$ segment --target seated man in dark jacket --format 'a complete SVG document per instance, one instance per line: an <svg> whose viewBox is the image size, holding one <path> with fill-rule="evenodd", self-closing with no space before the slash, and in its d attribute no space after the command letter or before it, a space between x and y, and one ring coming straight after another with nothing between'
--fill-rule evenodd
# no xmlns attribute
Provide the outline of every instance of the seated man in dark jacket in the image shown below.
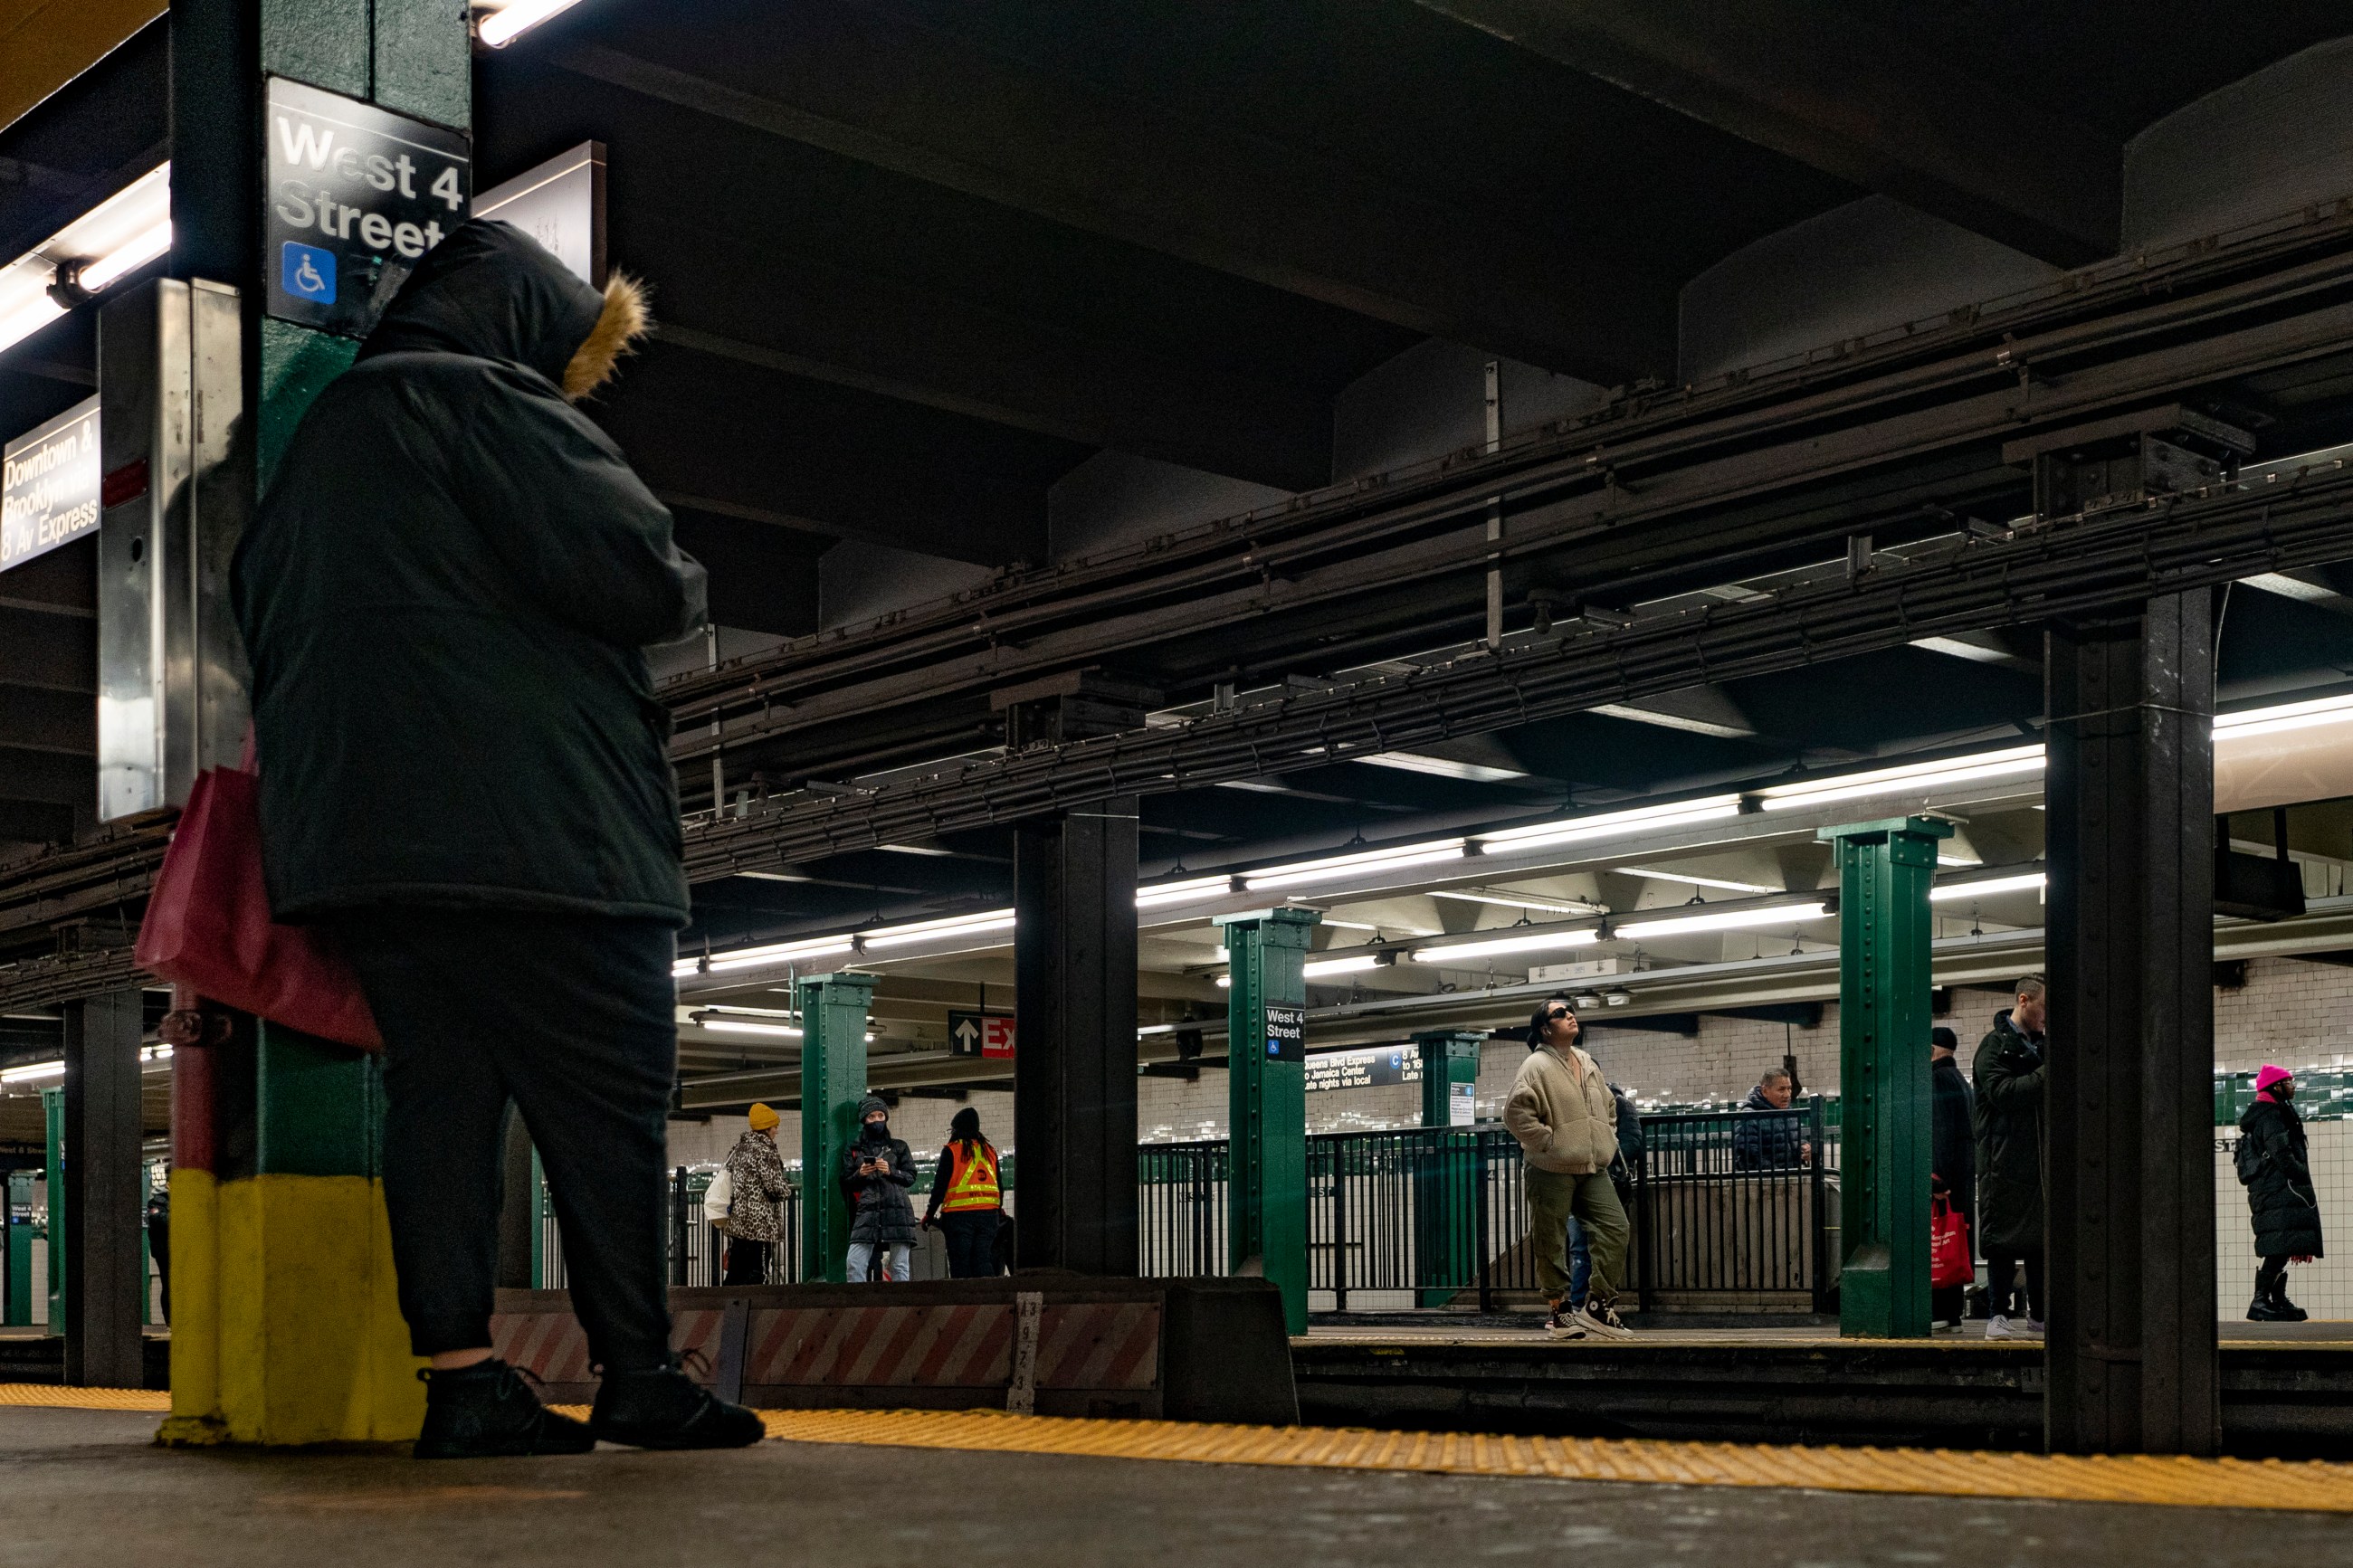
<svg viewBox="0 0 2353 1568"><path fill-rule="evenodd" d="M841 1181L852 1212L845 1276L849 1283L866 1282L879 1253L882 1260L882 1279L889 1282L906 1282L910 1277L911 1254L917 1229L910 1192L918 1176L908 1143L891 1135L886 1102L871 1095L860 1101L860 1136L842 1152Z"/></svg>
<svg viewBox="0 0 2353 1568"><path fill-rule="evenodd" d="M601 295L518 228L473 220L425 255L346 372L320 393L288 447L234 563L234 605L251 660L266 872L277 916L330 926L351 961L385 1041L384 1179L400 1303L415 1353L431 1360L420 1458L588 1451L598 1437L649 1447L738 1446L762 1439L758 1416L717 1400L682 1375L672 1354L664 1266L666 1116L676 1057L674 934L688 914L675 785L644 647L683 637L704 620L704 573L673 546L670 518L601 430L575 407L645 322L636 286L617 277ZM565 1238L574 1303L604 1379L587 1426L547 1411L491 1348L501 1138L511 1100L542 1157Z"/></svg>
<svg viewBox="0 0 2353 1568"><path fill-rule="evenodd" d="M1744 1111L1780 1113L1744 1117L1734 1128L1733 1143L1735 1170L1798 1170L1809 1165L1812 1152L1804 1118L1790 1112L1795 1083L1786 1068L1768 1068L1744 1103Z"/></svg>

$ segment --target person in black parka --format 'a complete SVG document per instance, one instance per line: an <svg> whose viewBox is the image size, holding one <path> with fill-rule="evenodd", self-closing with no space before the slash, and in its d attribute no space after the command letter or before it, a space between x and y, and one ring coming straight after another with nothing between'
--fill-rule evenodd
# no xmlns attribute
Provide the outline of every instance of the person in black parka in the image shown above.
<svg viewBox="0 0 2353 1568"><path fill-rule="evenodd" d="M860 1103L860 1136L844 1149L840 1167L841 1183L851 1211L845 1275L849 1283L864 1283L879 1254L885 1282L907 1282L917 1226L910 1193L918 1175L908 1143L891 1135L886 1102L871 1094Z"/></svg>
<svg viewBox="0 0 2353 1568"><path fill-rule="evenodd" d="M2042 1033L2046 1017L2044 980L2038 974L2017 981L2014 1005L1999 1013L1974 1058L1972 1117L1977 1146L1978 1247L1987 1261L1989 1306L1987 1338L2038 1336L2049 1310L2044 1272L2047 1053ZM2014 1286L2021 1265L2028 1281L2021 1300Z"/></svg>
<svg viewBox="0 0 2353 1568"><path fill-rule="evenodd" d="M2256 1251L2263 1259L2247 1318L2252 1321L2303 1321L2309 1316L2287 1299L2284 1282L2290 1259L2309 1260L2323 1256L2320 1214L2302 1119L2294 1108L2295 1079L2284 1068L2267 1065L2258 1074L2256 1098L2240 1118L2239 1173L2247 1186Z"/></svg>
<svg viewBox="0 0 2353 1568"><path fill-rule="evenodd" d="M600 294L516 227L476 219L461 226L421 259L346 372L321 391L282 455L234 562L234 604L251 661L266 877L278 918L327 926L350 959L385 1040L384 1179L401 1304L415 1352L432 1361L420 1457L586 1451L596 1436L653 1447L733 1446L761 1439L757 1416L712 1399L676 1368L665 1289L665 1121L675 1061L675 931L688 913L666 713L654 698L644 647L684 636L704 620L705 574L674 547L670 519L611 441L575 407L645 323L637 286L617 277ZM564 1234L575 1305L604 1380L586 1427L546 1411L490 1348L501 1139L511 1100L541 1153Z"/></svg>

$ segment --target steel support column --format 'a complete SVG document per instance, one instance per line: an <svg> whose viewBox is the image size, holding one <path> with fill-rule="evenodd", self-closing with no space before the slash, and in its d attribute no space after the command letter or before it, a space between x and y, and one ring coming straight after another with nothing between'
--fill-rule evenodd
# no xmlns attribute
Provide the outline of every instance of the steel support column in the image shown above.
<svg viewBox="0 0 2353 1568"><path fill-rule="evenodd" d="M1089 1275L1134 1276L1138 1268L1136 1121L1136 806L1130 797L1017 827L1015 851L1017 1052L1015 1122L1018 1153L1018 1255L1021 1266L1067 1268Z"/></svg>
<svg viewBox="0 0 2353 1568"><path fill-rule="evenodd" d="M1479 1239L1475 1224L1475 1184L1478 1179L1473 1095L1486 1030L1419 1032L1411 1037L1420 1062L1421 1126L1432 1131L1415 1173L1415 1221L1417 1305L1425 1308L1443 1307L1476 1280Z"/></svg>
<svg viewBox="0 0 2353 1568"><path fill-rule="evenodd" d="M1926 1337L1930 1331L1929 1247L1932 1089L1928 1047L1931 1016L1929 893L1936 868L1936 843L1953 834L1950 823L1913 816L1821 829L1818 837L1835 845L1841 878L1841 1334L1877 1338Z"/></svg>
<svg viewBox="0 0 2353 1568"><path fill-rule="evenodd" d="M2203 590L2149 600L2137 614L2051 625L2047 633L2050 1050L2047 1097L2047 1430L2053 1451L2212 1454L2220 1445L2212 1133L2212 716L2214 672L2211 596Z"/></svg>
<svg viewBox="0 0 2353 1568"><path fill-rule="evenodd" d="M1306 1173L1304 1112L1303 965L1319 910L1289 907L1219 918L1229 953L1229 1256L1233 1273L1261 1275L1280 1287L1290 1333L1304 1333L1307 1325Z"/></svg>
<svg viewBox="0 0 2353 1568"><path fill-rule="evenodd" d="M836 973L799 978L795 992L801 1026L802 1279L810 1281L844 1281L850 1219L839 1176L843 1151L859 1137L858 1103L868 1094L866 1029L876 977L869 973Z"/></svg>
<svg viewBox="0 0 2353 1568"><path fill-rule="evenodd" d="M134 1388L142 1385L142 1310L143 1304L141 1078L142 992L132 988L68 1004L65 1014L67 1070L63 1088L65 1226L51 1225L53 1238L63 1229L65 1380L69 1384Z"/></svg>

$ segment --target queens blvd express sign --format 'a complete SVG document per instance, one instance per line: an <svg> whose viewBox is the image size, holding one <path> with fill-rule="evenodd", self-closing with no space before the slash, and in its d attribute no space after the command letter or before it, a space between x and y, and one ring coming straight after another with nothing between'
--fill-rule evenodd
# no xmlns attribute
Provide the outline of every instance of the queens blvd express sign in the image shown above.
<svg viewBox="0 0 2353 1568"><path fill-rule="evenodd" d="M422 256L466 217L471 187L469 142L456 132L274 76L267 80L267 187L264 263L268 314L339 334L364 337Z"/></svg>
<svg viewBox="0 0 2353 1568"><path fill-rule="evenodd" d="M100 400L94 396L0 448L0 571L56 548L98 527L100 511Z"/></svg>

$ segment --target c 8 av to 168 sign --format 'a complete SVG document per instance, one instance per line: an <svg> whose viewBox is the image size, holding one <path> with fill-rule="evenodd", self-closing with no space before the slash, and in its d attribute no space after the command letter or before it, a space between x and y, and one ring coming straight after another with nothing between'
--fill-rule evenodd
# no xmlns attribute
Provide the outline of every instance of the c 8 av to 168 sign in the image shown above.
<svg viewBox="0 0 2353 1568"><path fill-rule="evenodd" d="M470 147L463 134L285 79L268 79L266 120L268 190L263 230L269 314L343 335L364 336L423 255L466 218L470 193Z"/></svg>

